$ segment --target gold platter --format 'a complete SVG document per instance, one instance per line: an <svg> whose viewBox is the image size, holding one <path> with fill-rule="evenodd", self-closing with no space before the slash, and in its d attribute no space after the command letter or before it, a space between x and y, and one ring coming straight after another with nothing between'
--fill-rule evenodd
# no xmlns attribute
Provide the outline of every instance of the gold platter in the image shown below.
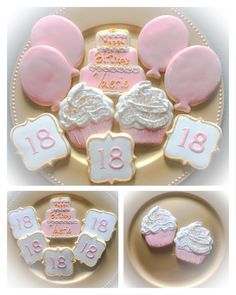
<svg viewBox="0 0 236 295"><path fill-rule="evenodd" d="M8 282L13 287L43 287L78 288L87 287L91 288L98 287L109 287L117 284L118 258L118 229L114 232L111 240L107 243L107 247L103 255L96 266L91 268L77 262L74 265L74 274L67 278L48 278L44 272L44 266L39 262L29 267L24 261L19 252L16 241L13 237L8 226L8 245L7 249L8 259ZM112 212L118 216L117 199L114 193L100 192L70 192L66 193L62 192L21 192L10 197L8 203L8 211L16 209L20 207L32 206L36 209L37 215L41 221L45 219L45 214L49 207L50 198L61 195L70 197L72 202L72 207L76 208L77 217L81 222L84 217L87 210L93 208ZM75 243L76 239L56 240L50 242L50 246L62 246L73 247Z"/></svg>
<svg viewBox="0 0 236 295"><path fill-rule="evenodd" d="M125 267L126 272L125 276L130 282L131 286L142 287L182 287L211 286L217 284L217 278L222 279L227 273L228 221L228 211L223 209L220 199L220 193L210 193L198 192L194 193L176 192L161 193L155 196L145 198L145 191L127 202L125 206L131 208L134 203L137 210L132 214L129 208L129 217L125 217L125 256L129 261L129 266ZM160 207L168 210L176 217L177 223L177 230L195 221L202 221L204 226L210 230L214 241L213 249L211 253L201 265L193 265L179 261L175 255L175 245L161 249L152 249L148 247L140 232L140 225L142 219L154 205L159 205ZM214 203L210 204L211 198L215 198ZM221 215L218 214L217 210L221 210Z"/></svg>
<svg viewBox="0 0 236 295"><path fill-rule="evenodd" d="M181 12L176 9L166 8L68 8L58 10L56 14L62 15L74 22L82 31L85 41L86 53L85 58L80 68L87 65L88 50L95 47L95 36L97 31L112 27L122 28L127 29L130 33L130 45L136 48L138 35L143 25L153 18L165 14L170 14L181 18L185 23L189 31L190 39L189 45L209 45L205 37L193 23ZM136 164L136 174L133 179L126 183L128 185L174 185L180 183L193 172L192 168L180 164L166 159L163 154L163 145L158 147L150 146L135 146ZM86 151L77 149L72 146L71 158L57 163L52 167L43 170L42 173L49 181L55 184L66 185L87 185L92 184L89 179L88 174L88 164L86 158ZM30 42L27 42L18 59L13 75L11 86L10 100L12 120L14 125L24 122L28 118L35 117L45 112L50 112L50 108L40 107L34 104L23 94L19 80L18 72L20 61L24 53L30 46ZM223 89L223 80L216 93L205 103L192 109L190 115L204 119L220 125L222 120L224 96ZM164 89L163 76L160 83L152 79L151 80L154 86ZM115 123L112 131L119 131L118 127ZM73 84L78 83L78 78L73 80ZM180 114L175 111L174 116Z"/></svg>

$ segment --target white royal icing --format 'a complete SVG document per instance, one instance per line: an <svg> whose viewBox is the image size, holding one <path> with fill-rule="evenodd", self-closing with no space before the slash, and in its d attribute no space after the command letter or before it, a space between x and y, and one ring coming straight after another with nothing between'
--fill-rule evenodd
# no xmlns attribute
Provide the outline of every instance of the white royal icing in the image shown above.
<svg viewBox="0 0 236 295"><path fill-rule="evenodd" d="M202 222L197 221L193 223L192 223L185 227L181 228L180 229L177 233L176 237L174 240L175 243L177 248L185 250L189 252L192 252L196 254L201 254L206 255L210 253L212 249L213 241L213 240L211 236L210 231L202 226Z"/></svg>
<svg viewBox="0 0 236 295"><path fill-rule="evenodd" d="M202 169L207 168L210 162L212 155L217 149L217 145L221 135L221 129L216 125L210 122L202 121L201 119L197 119L187 115L180 115L176 117L172 130L168 132L168 136L166 144L164 148L164 153L166 157L173 159L182 160L183 164L189 164L193 167L197 169Z"/></svg>
<svg viewBox="0 0 236 295"><path fill-rule="evenodd" d="M8 214L8 221L12 230L12 233L15 238L18 239L39 230L39 225L38 223L35 209L32 207L26 207L24 208L19 208L16 210L10 211Z"/></svg>
<svg viewBox="0 0 236 295"><path fill-rule="evenodd" d="M161 231L175 230L177 226L176 223L176 218L167 210L163 209L158 206L156 206L150 210L146 216L142 219L141 226L141 233L144 234L153 234L158 232Z"/></svg>
<svg viewBox="0 0 236 295"><path fill-rule="evenodd" d="M83 231L87 232L93 235L96 235L98 239L100 239L106 241L110 240L111 237L116 225L117 219L115 215L109 212L101 211L91 209L87 211L84 223Z"/></svg>
<svg viewBox="0 0 236 295"><path fill-rule="evenodd" d="M152 87L150 81L142 81L137 84L133 86L129 92L125 93L119 98L119 102L116 106L115 118L123 128L129 128L146 129L144 128L155 130L161 128L167 127L170 123L173 117L173 106L167 98L165 92L160 89Z"/></svg>
<svg viewBox="0 0 236 295"><path fill-rule="evenodd" d="M81 127L85 126L92 122L92 123L96 123L102 120L106 120L112 118L114 113L112 100L105 96L102 91L96 88L91 87L87 86L85 82L82 82L75 85L70 91L67 96L60 104L60 112L59 110L60 123L63 128L67 129L78 126Z"/></svg>
<svg viewBox="0 0 236 295"><path fill-rule="evenodd" d="M119 66L107 65L105 64L101 65L89 64L89 68L93 73L94 71L101 72L111 72L116 73L114 72L127 73L139 73L141 69L139 66Z"/></svg>
<svg viewBox="0 0 236 295"><path fill-rule="evenodd" d="M90 267L92 267L96 265L98 261L98 260L102 255L106 247L106 244L102 241L98 240L96 236L93 237L88 234L84 233L82 233L79 237L75 247L73 251L74 253L75 259L76 259Z"/></svg>
<svg viewBox="0 0 236 295"><path fill-rule="evenodd" d="M125 134L114 135L114 133L108 132L103 137L99 137L93 136L88 139L87 144L87 150L89 166L89 175L91 180L96 183L108 182L113 183L116 181L126 181L130 180L133 176L135 172L135 167L133 162L134 158L134 145L132 139Z"/></svg>
<svg viewBox="0 0 236 295"><path fill-rule="evenodd" d="M45 273L49 276L69 276L73 274L73 262L74 256L72 250L69 248L61 248L63 249L55 248L49 248L45 250L43 254L43 258L45 266Z"/></svg>
<svg viewBox="0 0 236 295"><path fill-rule="evenodd" d="M11 137L17 150L20 154L26 167L30 170L34 171L44 167L45 166L50 164L54 161L66 157L70 152L70 146L62 132L57 125L55 117L50 114L44 114L32 119L30 119L25 122L14 127L11 132Z"/></svg>
<svg viewBox="0 0 236 295"><path fill-rule="evenodd" d="M43 232L38 231L40 232L34 232L33 234L29 234L25 237L18 240L17 243L21 251L21 255L22 255L26 263L27 264L31 265L35 263L37 261L41 261L43 256L43 252L48 246L48 244Z"/></svg>

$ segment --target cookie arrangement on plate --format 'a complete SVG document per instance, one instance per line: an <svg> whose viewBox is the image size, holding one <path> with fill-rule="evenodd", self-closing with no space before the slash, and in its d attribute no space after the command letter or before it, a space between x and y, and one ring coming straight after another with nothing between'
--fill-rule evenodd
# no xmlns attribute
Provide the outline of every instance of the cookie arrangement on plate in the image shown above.
<svg viewBox="0 0 236 295"><path fill-rule="evenodd" d="M76 216L76 210L71 205L71 201L69 197L60 196L51 199L49 208L46 213L45 219L41 223L37 215L36 210L32 207L19 208L8 213L8 221L12 230L12 233L17 242L21 254L26 264L31 265L37 262L43 263L45 270L45 274L49 277L68 277L73 275L74 269L77 266L76 261L89 267L95 267L100 258L101 260L107 244L111 238L116 227L117 219L116 215L110 212L102 211L95 209L89 209L86 213L81 225L80 221ZM60 246L60 241L64 241L67 239L76 239L73 248ZM50 242L57 240L57 247L50 246Z"/></svg>
<svg viewBox="0 0 236 295"><path fill-rule="evenodd" d="M27 169L34 171L53 164L53 162L70 157L71 145L79 153L87 150L88 176L92 183L110 183L128 181L135 177L135 145L152 145L158 149L163 144L163 153L166 159L199 169L207 168L214 152L218 150L218 144L222 132L218 125L190 115L191 109L206 102L217 89L221 80L221 65L218 57L210 47L197 45L189 46L189 32L182 19L169 15L163 15L148 22L142 29L138 37L137 49L129 46L129 31L122 29L112 28L96 32L96 47L86 53L84 49L84 38L78 27L62 16L50 15L39 20L31 30L31 48L27 50L21 61L19 72L22 89L27 97L36 105L50 107L52 112L58 115L58 119L52 114L44 113L37 117L28 119L23 123L17 125L12 129L11 138ZM154 87L148 78L159 80L164 72L164 90ZM88 64L79 70L85 54L88 54ZM79 76L79 82L72 87L73 76ZM119 127L118 132L112 132L115 120ZM175 111L184 113L176 116ZM148 69L146 74L142 66ZM141 66L137 65L140 58Z"/></svg>

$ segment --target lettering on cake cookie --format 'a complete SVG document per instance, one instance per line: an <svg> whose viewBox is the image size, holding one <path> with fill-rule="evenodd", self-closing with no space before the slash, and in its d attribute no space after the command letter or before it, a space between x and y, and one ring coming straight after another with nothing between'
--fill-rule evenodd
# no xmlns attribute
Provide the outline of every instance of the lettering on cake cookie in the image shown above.
<svg viewBox="0 0 236 295"><path fill-rule="evenodd" d="M76 259L90 267L92 267L96 265L98 261L98 260L102 255L106 247L106 243L100 240L95 236L93 237L86 233L82 233L79 237L75 247L73 251L75 258Z"/></svg>
<svg viewBox="0 0 236 295"><path fill-rule="evenodd" d="M89 167L89 176L92 182L99 183L108 182L112 184L116 181L129 181L133 176L135 172L135 168L134 161L135 158L134 153L134 144L132 139L129 135L125 133L121 133L117 134L110 132L100 135L94 135L90 137L87 142L87 151Z"/></svg>
<svg viewBox="0 0 236 295"><path fill-rule="evenodd" d="M12 235L13 233L14 238L18 239L39 230L39 226L35 209L34 208L29 206L24 208L19 208L8 213L8 221L12 230Z"/></svg>
<svg viewBox="0 0 236 295"><path fill-rule="evenodd" d="M30 265L34 264L37 261L41 261L43 256L43 251L48 247L48 243L45 237L43 232L37 231L35 233L29 234L25 237L21 238L17 241L18 247L19 247L21 251L21 255L22 255L26 263Z"/></svg>
<svg viewBox="0 0 236 295"><path fill-rule="evenodd" d="M197 169L202 169L207 168L210 162L213 152L217 151L217 146L222 133L220 127L213 123L194 118L190 116L186 115L180 115L176 117L172 130L168 132L168 138L166 144L164 148L164 153L166 157L173 159L180 160L184 165L188 163L188 164Z"/></svg>
<svg viewBox="0 0 236 295"><path fill-rule="evenodd" d="M58 277L65 276L69 276L73 274L73 268L74 256L72 250L69 248L49 248L44 251L43 255L43 259L45 266L45 273L49 276L60 276Z"/></svg>
<svg viewBox="0 0 236 295"><path fill-rule="evenodd" d="M62 131L59 127L57 123L56 118L50 114L44 114L32 119L28 119L25 123L17 125L12 129L11 133L11 137L18 152L20 154L27 169L34 171L44 167L47 165L51 165L53 161L61 159L66 157L70 152L70 148L68 143Z"/></svg>
<svg viewBox="0 0 236 295"><path fill-rule="evenodd" d="M80 221L76 217L76 213L75 209L71 207L71 201L69 197L59 197L53 198L50 202L50 208L47 212L46 219L42 222L41 227L42 230L48 238L70 238L77 237L80 232Z"/></svg>
<svg viewBox="0 0 236 295"><path fill-rule="evenodd" d="M114 230L115 230L115 226L117 221L117 217L112 213L104 211L94 210L96 209L91 209L87 211L84 222L83 231L95 235L100 239L104 241L108 241L110 240Z"/></svg>

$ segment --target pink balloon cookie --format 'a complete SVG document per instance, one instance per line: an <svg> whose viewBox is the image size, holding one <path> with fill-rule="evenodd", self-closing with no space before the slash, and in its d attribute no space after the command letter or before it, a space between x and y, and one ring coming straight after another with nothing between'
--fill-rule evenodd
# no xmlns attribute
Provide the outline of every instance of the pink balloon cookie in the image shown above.
<svg viewBox="0 0 236 295"><path fill-rule="evenodd" d="M65 57L69 63L75 67L79 66L83 59L84 55L84 39L82 34L78 27L73 23L69 20L61 16L55 15L50 15L40 19L34 26L31 33L31 42L32 46L47 45L55 48L61 52Z"/></svg>
<svg viewBox="0 0 236 295"><path fill-rule="evenodd" d="M215 52L209 47L197 45L198 46L192 46L185 49L176 54L169 64L165 74L165 87L167 93L172 100L176 102L174 108L179 111L190 112L191 110L191 106L196 106L206 101L217 88L221 79L221 64L219 59Z"/></svg>
<svg viewBox="0 0 236 295"><path fill-rule="evenodd" d="M146 75L153 78L160 79L160 72L165 72L167 66L170 61L175 54L188 46L188 31L185 25L179 18L169 15L165 15L156 18L148 22L143 28L138 38L138 51L139 57L143 65L149 69Z"/></svg>
<svg viewBox="0 0 236 295"><path fill-rule="evenodd" d="M35 103L42 106L51 106L52 111L57 111L60 102L67 94L71 86L71 77L74 75L78 75L79 72L71 66L60 52L54 48L47 46L36 46L29 49L25 54L22 59L20 67L20 78L21 84L26 95Z"/></svg>

